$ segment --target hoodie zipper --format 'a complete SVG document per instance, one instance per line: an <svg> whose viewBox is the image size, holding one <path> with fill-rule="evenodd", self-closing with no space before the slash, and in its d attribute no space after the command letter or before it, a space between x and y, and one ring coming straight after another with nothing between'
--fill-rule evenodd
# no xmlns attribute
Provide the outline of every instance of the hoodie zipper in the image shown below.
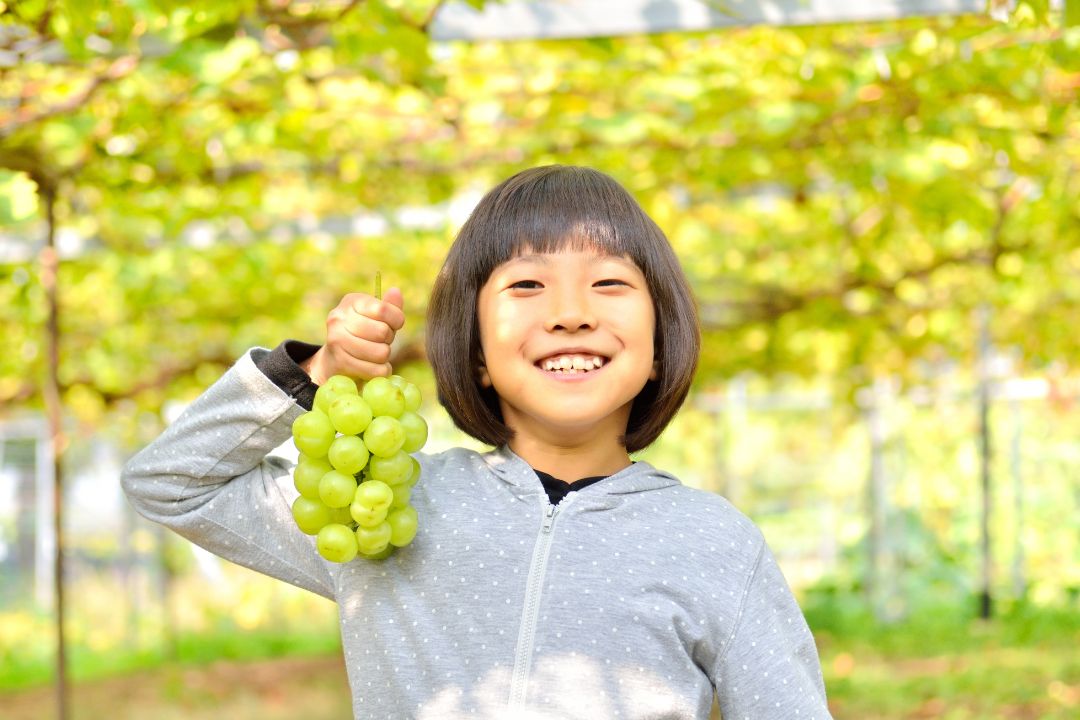
<svg viewBox="0 0 1080 720"><path fill-rule="evenodd" d="M520 625L509 699L509 708L513 710L523 708L532 657L543 582L545 575L552 537L551 529L559 507L548 503L545 510L540 531L535 545L527 583L522 621ZM560 506L567 501L564 497Z"/></svg>

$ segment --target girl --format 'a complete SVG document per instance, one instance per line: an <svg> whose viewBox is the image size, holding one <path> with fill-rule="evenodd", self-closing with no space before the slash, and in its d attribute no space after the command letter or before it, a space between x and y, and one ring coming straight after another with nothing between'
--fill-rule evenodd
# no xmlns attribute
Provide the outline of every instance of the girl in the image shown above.
<svg viewBox="0 0 1080 720"><path fill-rule="evenodd" d="M384 561L324 562L290 517L290 465L266 454L289 438L292 421L311 406L317 384L338 373L362 379L389 374L390 343L405 321L401 291L391 290L384 300L350 293L327 318L327 343L319 347L289 340L273 351L254 348L124 468L123 487L139 512L224 557L337 601L354 711L357 718L497 718L502 719L707 718L715 691L724 718L829 719L816 646L799 609L757 527L721 497L685 487L671 475L627 456L655 441L687 395L700 348L696 312L685 277L664 235L616 181L590 168L551 166L521 172L490 191L462 228L435 283L429 309L427 347L441 402L460 429L496 448L485 454L463 449L418 456L423 474L412 495L421 527L413 542Z"/></svg>

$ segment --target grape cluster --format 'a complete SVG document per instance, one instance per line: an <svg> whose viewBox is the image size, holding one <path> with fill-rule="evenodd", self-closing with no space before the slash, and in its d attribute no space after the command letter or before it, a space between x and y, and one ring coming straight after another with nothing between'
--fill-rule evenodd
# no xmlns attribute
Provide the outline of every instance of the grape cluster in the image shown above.
<svg viewBox="0 0 1080 720"><path fill-rule="evenodd" d="M408 454L420 450L427 440L428 426L417 412L421 402L419 389L399 376L376 377L363 384L362 392L351 378L336 374L317 390L313 409L297 418L292 425L293 438L301 457L294 471L294 483L300 495L292 505L292 516L303 533L317 536L316 546L321 556L333 562L346 563L358 556L381 560L412 541L417 531L417 512L410 504L410 494L420 475L420 464Z"/></svg>

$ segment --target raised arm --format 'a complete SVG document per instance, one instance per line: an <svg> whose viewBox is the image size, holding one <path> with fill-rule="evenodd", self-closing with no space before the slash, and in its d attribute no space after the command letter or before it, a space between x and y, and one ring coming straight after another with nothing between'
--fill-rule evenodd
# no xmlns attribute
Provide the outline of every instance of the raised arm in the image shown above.
<svg viewBox="0 0 1080 720"><path fill-rule="evenodd" d="M292 520L290 507L297 494L290 477L290 463L267 454L291 437L291 422L305 410L257 368L252 357L257 350L248 352L156 439L131 459L124 468L120 483L138 513L169 528L193 542L225 558L333 599L335 594L332 570L316 553L312 539L300 532Z"/></svg>
<svg viewBox="0 0 1080 720"><path fill-rule="evenodd" d="M306 410L297 401L310 405L311 385L304 376L272 379L274 362L255 363L256 349L248 352L176 420L166 431L127 463L121 478L123 489L138 512L222 557L333 599L337 568L318 557L313 539L298 531L291 516L291 504L298 494L292 483L289 462L267 455L290 437L292 422ZM358 292L346 295L327 317L327 342L299 365L316 384L338 373L361 379L390 374L390 343L404 322L401 291L391 287L384 301Z"/></svg>

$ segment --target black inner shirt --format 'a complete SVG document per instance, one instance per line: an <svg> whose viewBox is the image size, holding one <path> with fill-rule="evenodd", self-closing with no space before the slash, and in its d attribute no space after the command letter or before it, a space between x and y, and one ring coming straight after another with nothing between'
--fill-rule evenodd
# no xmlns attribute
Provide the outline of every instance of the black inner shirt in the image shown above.
<svg viewBox="0 0 1080 720"><path fill-rule="evenodd" d="M552 505L556 505L572 491L579 490L604 479L609 476L596 476L583 478L570 483L561 480L543 471L534 470L542 484Z"/></svg>

